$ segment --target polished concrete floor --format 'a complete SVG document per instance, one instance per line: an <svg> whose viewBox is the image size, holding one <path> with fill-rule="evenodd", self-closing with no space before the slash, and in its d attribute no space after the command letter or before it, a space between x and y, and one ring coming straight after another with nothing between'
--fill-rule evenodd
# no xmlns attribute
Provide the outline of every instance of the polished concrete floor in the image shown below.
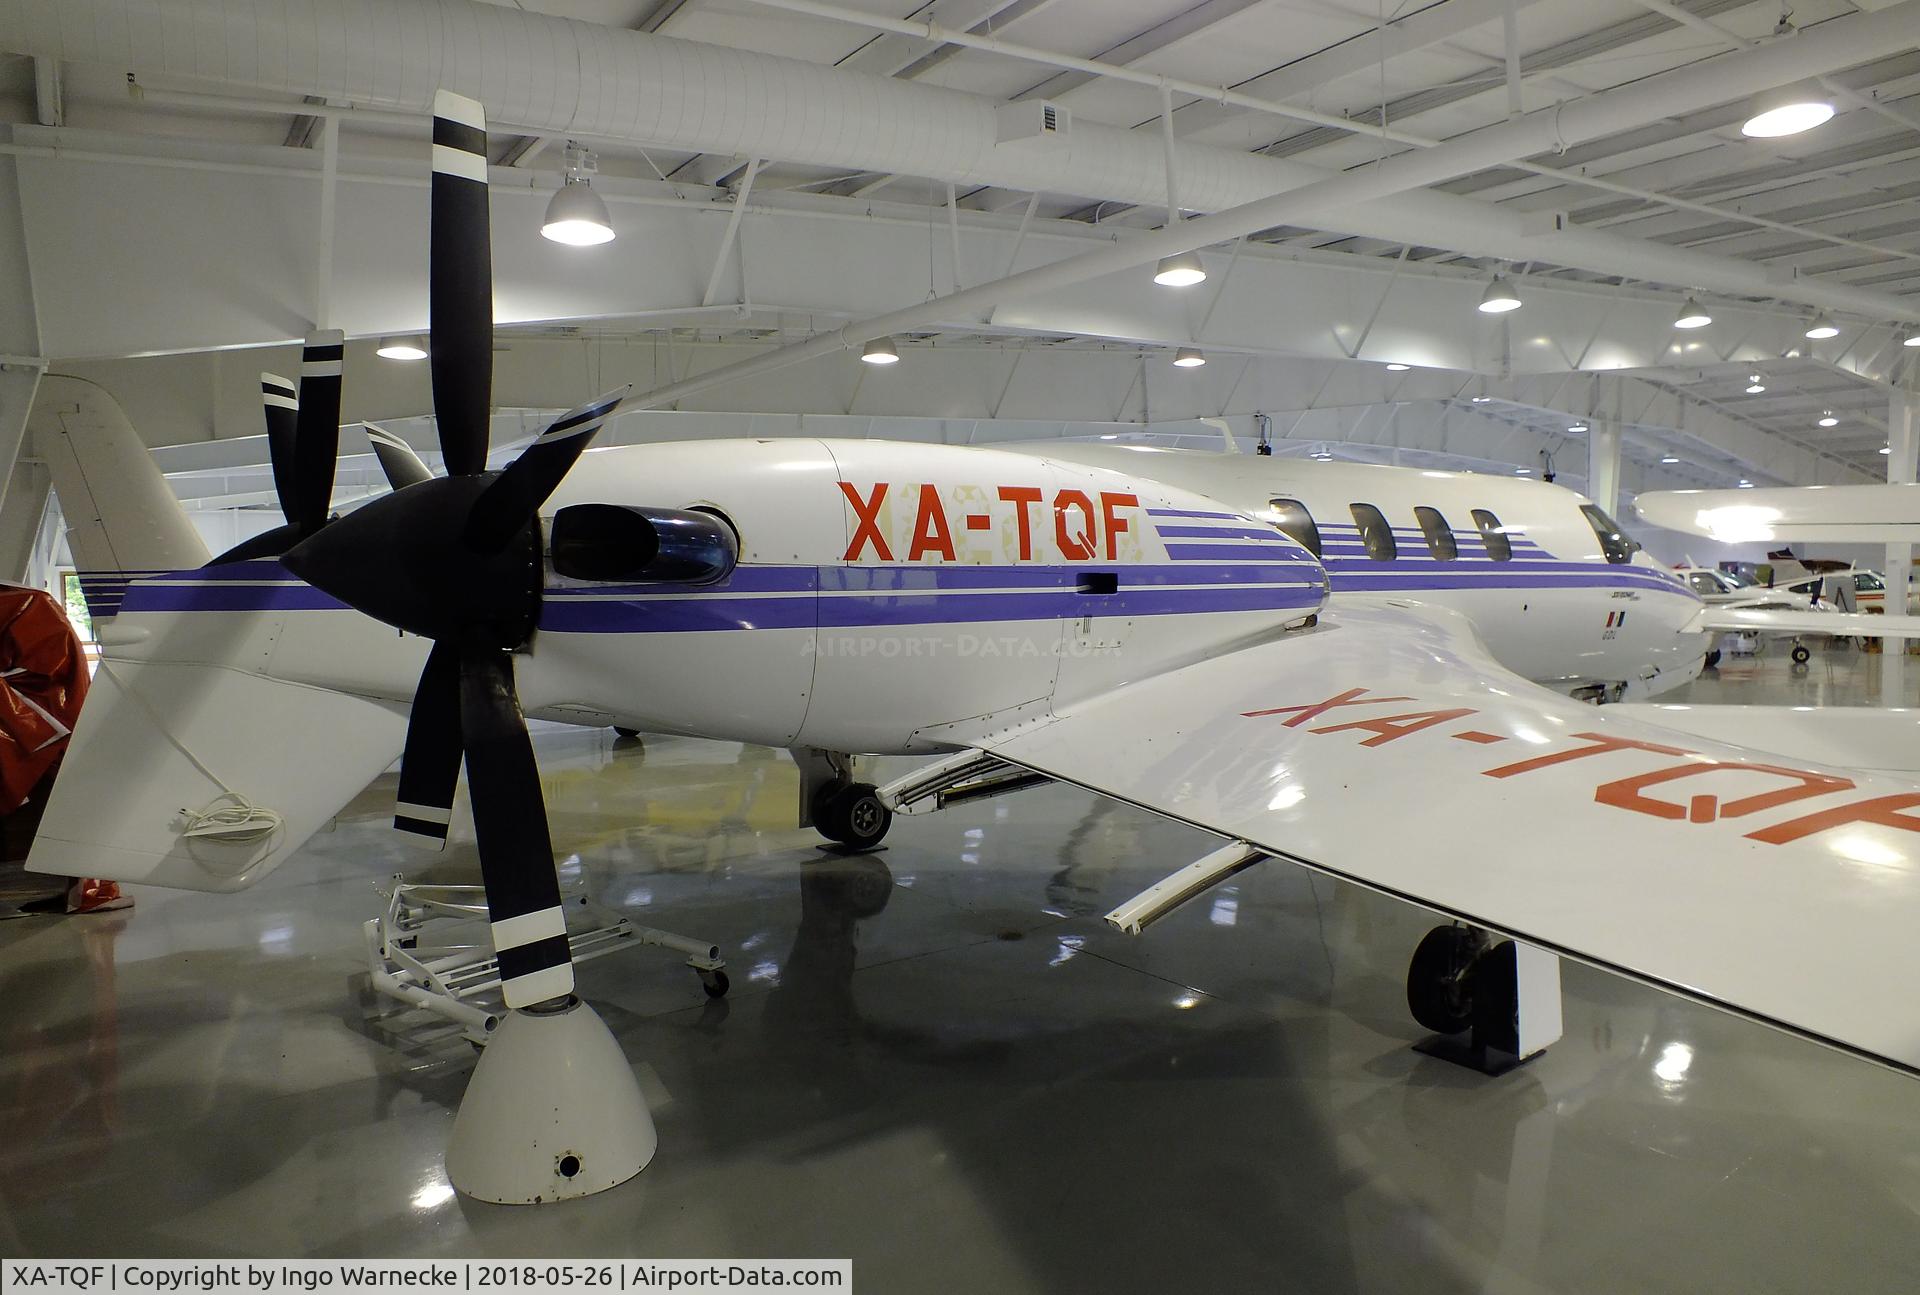
<svg viewBox="0 0 1920 1295"><path fill-rule="evenodd" d="M1913 1291L1920 1282L1920 1083L1595 971L1566 968L1566 1038L1530 1065L1492 1080L1416 1053L1402 989L1408 951L1433 919L1414 908L1276 864L1250 871L1137 939L1103 928L1102 911L1213 844L1201 834L1058 787L899 823L882 853L839 858L789 826L798 775L784 755L724 744L547 728L537 737L567 882L619 912L722 942L732 960L733 994L716 1005L673 957L635 949L582 966L582 988L617 1034L654 1104L662 1150L642 1176L600 1197L536 1209L477 1205L447 1187L440 1156L474 1053L427 1017L369 1004L358 925L380 907L373 885L396 871L446 881L470 875L471 853L416 853L384 826L394 784L385 776L277 876L237 897L144 892L130 914L0 921L0 1255L851 1256L861 1291ZM1695 685L1702 694L1854 688L1769 656ZM1882 987L1897 1008L1920 1010L1920 986Z"/></svg>

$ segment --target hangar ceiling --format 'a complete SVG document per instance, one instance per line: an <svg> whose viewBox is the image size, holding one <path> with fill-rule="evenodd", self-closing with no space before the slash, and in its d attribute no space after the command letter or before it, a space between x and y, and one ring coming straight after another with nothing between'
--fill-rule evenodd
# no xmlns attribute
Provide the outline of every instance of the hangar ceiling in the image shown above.
<svg viewBox="0 0 1920 1295"><path fill-rule="evenodd" d="M1632 486L1881 477L1887 400L1911 370L1902 330L1919 320L1920 56L1906 40L1828 73L1839 116L1804 136L1744 138L1745 99L1665 114L1590 142L1520 157L1320 223L1276 226L1206 252L1214 280L1184 297L1122 275L903 338L909 363L873 381L847 356L781 382L720 388L692 408L862 417L1151 424L1271 413L1281 434L1529 462L1596 415L1624 423ZM728 105L729 122L641 139L588 134L621 238L584 254L527 237L560 177L570 131L495 129L493 155L503 343L529 360L503 366L502 406L556 408L612 374L654 384L1166 224L1162 107L1170 105L1179 205L1192 216L1267 184L1356 171L1411 149L1783 40L1779 5L1725 0L1449 0L1392 6L1342 0L515 0L499 5L536 29L543 14L699 44L666 51L698 60L708 46L804 61L857 104L869 77L953 93L951 119L893 123L897 169L822 164L835 145L765 116L778 85L687 86L683 101ZM364 338L423 325L422 117L410 94L296 93L299 69L262 74L244 51L183 49L192 25L78 29L112 0L27 0L1 26L0 95L34 274L43 355L116 386L152 443L247 439L256 428L245 394L264 356L220 356L297 337L322 316ZM967 114L1043 102L1065 115L1070 153L973 158L962 181L949 155ZM365 415L402 418L425 409L424 381L371 367ZM1802 0L1785 21L1812 35L1866 13L1920 6ZM1471 310L1493 269L1512 275L1528 307L1493 321ZM1672 332L1674 312L1696 292L1716 319L1697 335ZM1215 362L1190 375L1166 369L1166 348L1194 342ZM260 50L282 38L278 6L256 6ZM1800 336L1823 303L1841 330L1829 341ZM1102 157L1148 159L1130 172L1082 164L1097 141ZM738 146L714 152L673 145L705 130ZM316 190L331 182L337 207L330 246ZM479 0L405 0L456 15ZM45 53L48 24L65 21L58 58ZM192 12L189 0L161 0L143 10ZM400 38L378 66L405 65ZM1528 231L1510 248L1488 230Z"/></svg>

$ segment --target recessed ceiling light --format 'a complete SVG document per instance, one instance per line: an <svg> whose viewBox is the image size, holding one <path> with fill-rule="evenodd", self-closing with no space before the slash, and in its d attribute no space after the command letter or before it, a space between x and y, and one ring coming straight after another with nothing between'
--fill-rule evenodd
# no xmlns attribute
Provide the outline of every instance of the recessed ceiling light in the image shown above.
<svg viewBox="0 0 1920 1295"><path fill-rule="evenodd" d="M1207 273L1197 253L1191 251L1162 258L1157 264L1154 280L1158 285L1180 287L1195 285L1207 279Z"/></svg>
<svg viewBox="0 0 1920 1295"><path fill-rule="evenodd" d="M1521 300L1509 285L1503 275L1495 274L1489 283L1478 306L1479 312L1492 314L1509 312L1522 306Z"/></svg>
<svg viewBox="0 0 1920 1295"><path fill-rule="evenodd" d="M1407 364L1394 362L1385 364L1385 369L1390 372L1402 372L1410 370L1411 366Z"/></svg>
<svg viewBox="0 0 1920 1295"><path fill-rule="evenodd" d="M1680 461L1678 457L1672 454L1664 454L1659 462L1666 464L1676 464Z"/></svg>
<svg viewBox="0 0 1920 1295"><path fill-rule="evenodd" d="M1754 98L1751 115L1742 126L1742 134L1756 138L1773 138L1800 133L1822 124L1833 117L1835 108L1826 92L1815 81L1805 81L1763 93Z"/></svg>
<svg viewBox="0 0 1920 1295"><path fill-rule="evenodd" d="M1673 325L1680 329L1694 329L1709 325L1712 321L1712 317L1700 304L1696 298L1689 296L1683 305Z"/></svg>
<svg viewBox="0 0 1920 1295"><path fill-rule="evenodd" d="M894 343L889 336L870 340L864 346L861 358L866 363L878 365L890 365L898 362L900 358Z"/></svg>
<svg viewBox="0 0 1920 1295"><path fill-rule="evenodd" d="M1828 428L1836 426L1839 421L1831 410L1826 410L1817 421L1817 425L1823 428Z"/></svg>
<svg viewBox="0 0 1920 1295"><path fill-rule="evenodd" d="M1177 350L1176 355L1172 363L1177 367L1188 368L1204 366L1207 362L1204 355L1200 349L1192 347L1182 347Z"/></svg>
<svg viewBox="0 0 1920 1295"><path fill-rule="evenodd" d="M1492 398L1482 395L1470 397L1471 403L1488 403Z"/></svg>
<svg viewBox="0 0 1920 1295"><path fill-rule="evenodd" d="M1760 394L1766 391L1766 387L1760 383L1755 383L1748 386L1745 390L1747 394Z"/></svg>
<svg viewBox="0 0 1920 1295"><path fill-rule="evenodd" d="M390 336L381 338L375 354L382 358L405 361L415 361L427 358L428 353L422 338L412 336Z"/></svg>
<svg viewBox="0 0 1920 1295"><path fill-rule="evenodd" d="M1823 312L1813 320L1804 332L1804 336L1809 339L1825 339L1837 336L1840 330Z"/></svg>

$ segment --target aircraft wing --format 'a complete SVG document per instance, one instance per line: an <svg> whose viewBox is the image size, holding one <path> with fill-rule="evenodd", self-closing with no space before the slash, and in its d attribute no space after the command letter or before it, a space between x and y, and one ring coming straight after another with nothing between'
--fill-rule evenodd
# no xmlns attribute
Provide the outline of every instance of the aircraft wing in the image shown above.
<svg viewBox="0 0 1920 1295"><path fill-rule="evenodd" d="M972 744L1003 761L1148 809L1368 887L1920 1075L1920 802L1920 783L1765 756L1586 705L1519 680L1489 657L1464 617L1437 607L1385 600L1328 612L1317 626L1122 687L1003 736Z"/></svg>
<svg viewBox="0 0 1920 1295"><path fill-rule="evenodd" d="M1864 484L1858 485L1643 492L1634 501L1640 517L1657 526L1731 542L1848 542L1903 543L1920 542L1920 484Z"/></svg>
<svg viewBox="0 0 1920 1295"><path fill-rule="evenodd" d="M1707 607L1694 628L1727 632L1767 632L1889 638L1920 638L1920 616L1906 615L1746 609L1734 607Z"/></svg>

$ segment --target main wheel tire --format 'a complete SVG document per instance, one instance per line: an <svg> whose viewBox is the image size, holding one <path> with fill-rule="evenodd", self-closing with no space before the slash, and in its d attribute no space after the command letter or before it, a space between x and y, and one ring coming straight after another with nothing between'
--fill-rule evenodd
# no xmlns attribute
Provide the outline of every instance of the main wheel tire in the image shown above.
<svg viewBox="0 0 1920 1295"><path fill-rule="evenodd" d="M856 783L842 791L837 799L837 809L844 832L838 839L856 849L869 849L879 844L891 827L892 814L880 800L876 789L872 784Z"/></svg>
<svg viewBox="0 0 1920 1295"><path fill-rule="evenodd" d="M1486 951L1474 962L1469 978L1474 1041L1479 1045L1511 1054L1518 1054L1517 947L1511 940L1503 942Z"/></svg>
<svg viewBox="0 0 1920 1295"><path fill-rule="evenodd" d="M1804 665L1810 660L1811 654L1810 649L1803 645L1794 645L1790 656L1795 665Z"/></svg>
<svg viewBox="0 0 1920 1295"><path fill-rule="evenodd" d="M1478 951L1474 935L1465 927L1445 926L1432 929L1418 944L1410 962L1407 979L1408 1006L1413 1017L1423 1027L1442 1034L1457 1034L1469 1028L1474 1022L1472 968Z"/></svg>

